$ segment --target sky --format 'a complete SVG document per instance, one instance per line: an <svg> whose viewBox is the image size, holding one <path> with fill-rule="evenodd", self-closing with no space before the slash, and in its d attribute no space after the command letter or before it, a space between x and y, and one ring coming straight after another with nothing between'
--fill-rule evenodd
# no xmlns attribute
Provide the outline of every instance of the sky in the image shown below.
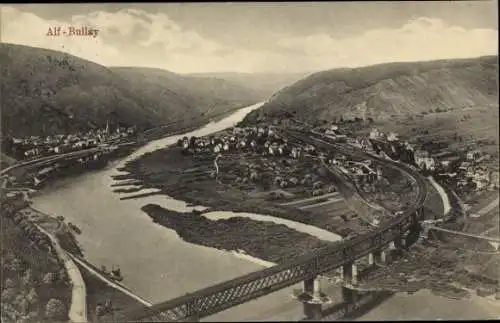
<svg viewBox="0 0 500 323"><path fill-rule="evenodd" d="M1 42L12 43L63 51L106 66L135 66L161 68L179 73L231 72L253 73L264 72L307 72L342 67L356 67L386 62L417 61L452 58L463 58L497 54L498 42L498 0L487 1L383 2L232 3L66 4L18 4L0 5ZM66 31L70 27L79 28L83 26L99 30L96 36L46 36L50 28L59 27Z"/></svg>

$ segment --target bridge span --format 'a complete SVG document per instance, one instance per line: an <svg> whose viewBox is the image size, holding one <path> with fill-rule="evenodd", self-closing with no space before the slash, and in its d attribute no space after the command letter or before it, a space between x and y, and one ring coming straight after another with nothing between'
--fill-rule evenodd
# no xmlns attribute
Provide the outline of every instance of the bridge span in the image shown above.
<svg viewBox="0 0 500 323"><path fill-rule="evenodd" d="M257 298L296 284L302 282L303 286L303 293L297 298L303 303L305 315L307 319L319 320L323 315L323 304L325 300L318 279L319 275L327 273L337 269L341 269L344 282L342 293L344 303L349 304L356 303L356 293L352 288L358 281L358 270L355 261L367 256L370 264L384 263L385 259L385 251L391 244L397 248L404 248L407 234L413 231L418 227L418 223L423 217L423 204L427 195L427 186L424 178L417 172L406 165L382 159L352 147L347 147L323 140L312 134L299 134L305 142L309 140L326 148L342 149L348 154L361 154L367 158L377 159L413 178L416 182L418 187L418 197L411 207L407 209L398 216L380 224L377 229L367 234L342 241L335 245L310 254L298 257L291 261L258 271L164 302L156 304L148 308L133 309L119 313L115 316L116 321L195 321Z"/></svg>

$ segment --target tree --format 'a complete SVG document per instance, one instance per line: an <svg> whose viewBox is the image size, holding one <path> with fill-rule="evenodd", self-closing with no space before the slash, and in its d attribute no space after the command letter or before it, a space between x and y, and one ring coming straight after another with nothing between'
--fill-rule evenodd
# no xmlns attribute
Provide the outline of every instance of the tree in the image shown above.
<svg viewBox="0 0 500 323"><path fill-rule="evenodd" d="M194 136L191 136L189 142L189 146L191 147L195 147L196 139L198 139Z"/></svg>
<svg viewBox="0 0 500 323"><path fill-rule="evenodd" d="M11 301L14 300L16 296L16 290L13 288L4 288L1 294L1 304L13 302Z"/></svg>
<svg viewBox="0 0 500 323"><path fill-rule="evenodd" d="M30 303L28 304L34 305L38 303L38 295L35 289L36 288L31 288L31 289L26 296L26 300Z"/></svg>
<svg viewBox="0 0 500 323"><path fill-rule="evenodd" d="M11 273L16 273L20 271L22 263L21 262L18 258L14 258L9 264L8 269Z"/></svg>
<svg viewBox="0 0 500 323"><path fill-rule="evenodd" d="M29 267L25 272L22 278L22 284L23 288L27 288L31 287L34 283L34 279L32 271Z"/></svg>
<svg viewBox="0 0 500 323"><path fill-rule="evenodd" d="M51 298L47 303L45 307L45 316L50 319L57 320L64 320L67 315L66 310L64 303L60 300L59 299Z"/></svg>
<svg viewBox="0 0 500 323"><path fill-rule="evenodd" d="M59 272L58 278L60 283L64 283L68 282L68 278L67 273L65 269L66 268L62 268Z"/></svg>
<svg viewBox="0 0 500 323"><path fill-rule="evenodd" d="M46 273L43 278L43 283L46 284L52 284L56 279L56 275L54 273L50 272L48 273Z"/></svg>
<svg viewBox="0 0 500 323"><path fill-rule="evenodd" d="M17 305L18 311L21 315L22 316L27 315L29 312L30 307L30 303L28 299L26 297L22 297L18 300Z"/></svg>

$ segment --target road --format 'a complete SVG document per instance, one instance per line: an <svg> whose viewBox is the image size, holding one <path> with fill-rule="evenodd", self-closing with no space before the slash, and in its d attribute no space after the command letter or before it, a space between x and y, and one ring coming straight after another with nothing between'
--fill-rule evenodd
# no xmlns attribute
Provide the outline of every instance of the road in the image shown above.
<svg viewBox="0 0 500 323"><path fill-rule="evenodd" d="M476 218L484 215L488 213L494 209L499 205L500 199L500 198L497 197L496 199L480 210L470 216Z"/></svg>
<svg viewBox="0 0 500 323"><path fill-rule="evenodd" d="M456 231L438 227L432 226L431 226L427 229L429 229L450 233L457 235L469 237L478 239L485 240L496 243L500 243L500 238L482 235L477 235L464 232Z"/></svg>
<svg viewBox="0 0 500 323"><path fill-rule="evenodd" d="M443 215L447 215L451 210L451 205L448 196L444 190L435 180L432 176L429 176L428 178L430 182L439 194L441 197L443 204Z"/></svg>
<svg viewBox="0 0 500 323"><path fill-rule="evenodd" d="M72 293L71 302L68 315L71 322L78 323L88 322L87 321L86 287L82 276L77 266L60 245L56 238L40 226L35 224L38 229L46 235L48 236L60 260L62 260L72 285Z"/></svg>
<svg viewBox="0 0 500 323"><path fill-rule="evenodd" d="M148 302L148 301L135 294L129 290L118 284L109 279L96 270L90 266L84 261L77 257L69 253L67 253L72 259L83 267L87 270L92 274L104 282L108 285L114 288L135 299L146 306L152 306L152 303Z"/></svg>
<svg viewBox="0 0 500 323"><path fill-rule="evenodd" d="M284 206L288 206L292 205L301 204L305 202L307 202L324 199L326 198L330 198L338 196L341 193L335 192L333 193L323 194L323 195L297 200L296 200L289 202L279 204L279 205Z"/></svg>

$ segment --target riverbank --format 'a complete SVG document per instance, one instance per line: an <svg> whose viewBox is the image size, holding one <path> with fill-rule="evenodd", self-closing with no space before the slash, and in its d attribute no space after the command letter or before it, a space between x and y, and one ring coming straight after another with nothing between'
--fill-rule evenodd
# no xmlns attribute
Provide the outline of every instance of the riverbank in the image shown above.
<svg viewBox="0 0 500 323"><path fill-rule="evenodd" d="M242 250L250 256L274 263L283 263L301 255L312 253L333 245L332 242L323 241L313 236L289 228L285 225L274 223L270 221L255 221L251 219L237 216L225 219L211 220L197 212L185 213L180 213L164 209L157 205L146 205L141 209L152 218L154 222L173 230L184 240L190 243L201 245L226 251L235 251Z"/></svg>
<svg viewBox="0 0 500 323"><path fill-rule="evenodd" d="M68 312L68 316L71 322L87 322L86 286L79 270L73 261L62 248L57 239L51 234L39 226L37 226L42 232L48 236L51 241L56 253L57 253L58 257L63 263L67 274L71 283L72 293L69 311Z"/></svg>
<svg viewBox="0 0 500 323"><path fill-rule="evenodd" d="M86 314L90 322L109 322L114 321L114 316L116 312L127 310L133 308L148 307L152 305L149 303L145 304L121 291L99 276L87 266L84 266L81 262L77 262L77 265L81 273L86 286L87 294L86 293L87 310Z"/></svg>

